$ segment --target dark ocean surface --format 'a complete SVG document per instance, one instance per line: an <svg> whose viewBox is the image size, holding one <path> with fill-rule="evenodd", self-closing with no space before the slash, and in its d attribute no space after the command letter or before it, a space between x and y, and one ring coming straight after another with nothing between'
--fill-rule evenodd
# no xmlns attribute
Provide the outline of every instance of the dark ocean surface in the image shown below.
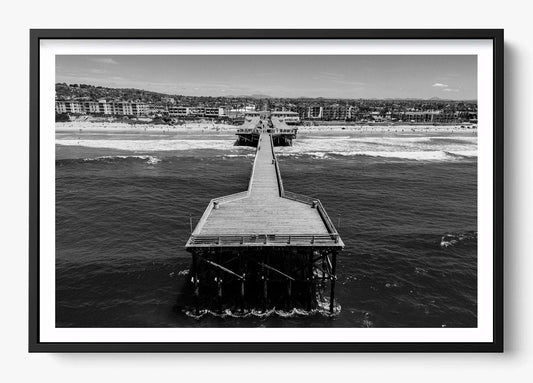
<svg viewBox="0 0 533 383"><path fill-rule="evenodd" d="M238 318L231 315L218 316L208 313L198 319L187 314L187 279L191 256L183 249L190 233L189 213L196 223L211 198L246 190L254 156L254 148L232 147L234 137L230 135L91 133L56 133L56 326L61 327L215 327L219 326L344 327L477 327L477 140L475 134L404 134L380 136L375 134L301 135L291 148L277 148L285 190L320 198L336 225L340 216L340 233L347 247L338 257L336 300L341 310L334 316L313 312L298 311L291 314L275 311Z"/></svg>

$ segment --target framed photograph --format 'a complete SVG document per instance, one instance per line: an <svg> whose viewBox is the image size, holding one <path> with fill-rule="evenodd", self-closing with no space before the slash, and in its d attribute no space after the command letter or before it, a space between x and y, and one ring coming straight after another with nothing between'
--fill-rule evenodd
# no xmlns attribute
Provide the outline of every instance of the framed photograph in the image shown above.
<svg viewBox="0 0 533 383"><path fill-rule="evenodd" d="M31 30L30 35L30 143L29 352L503 352L503 30Z"/></svg>

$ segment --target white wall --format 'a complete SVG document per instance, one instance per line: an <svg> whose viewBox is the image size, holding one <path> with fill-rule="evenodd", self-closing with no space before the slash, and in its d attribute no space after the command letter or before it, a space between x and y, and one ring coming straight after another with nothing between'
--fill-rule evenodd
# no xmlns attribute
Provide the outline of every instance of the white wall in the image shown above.
<svg viewBox="0 0 533 383"><path fill-rule="evenodd" d="M308 1L293 5L286 1L213 1L209 2L145 1L131 0L127 2L92 0L91 4L49 0L40 2L16 1L4 6L1 25L2 77L0 96L4 105L11 105L14 113L3 112L1 144L2 203L0 299L1 337L0 379L4 381L105 382L119 379L134 382L165 380L186 381L254 379L260 381L296 379L339 379L349 381L433 382L466 381L522 381L532 373L532 300L530 275L533 271L533 254L530 243L533 238L533 206L532 154L531 97L533 55L531 11L527 2L514 0L474 2L465 0L433 1ZM506 181L506 353L502 355L216 355L52 355L27 353L27 259L28 77L28 28L221 28L259 28L506 28Z"/></svg>

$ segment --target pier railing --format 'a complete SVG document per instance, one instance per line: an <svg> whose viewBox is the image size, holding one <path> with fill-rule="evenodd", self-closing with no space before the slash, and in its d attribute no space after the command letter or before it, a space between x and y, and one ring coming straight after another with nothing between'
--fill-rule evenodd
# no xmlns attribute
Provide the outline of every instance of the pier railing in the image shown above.
<svg viewBox="0 0 533 383"><path fill-rule="evenodd" d="M278 184L279 193L280 197L283 197L285 192L284 191L283 182L281 176L281 174L278 162L276 155L275 156L274 145L272 135L270 135L271 145L272 155L275 168L276 176Z"/></svg>
<svg viewBox="0 0 533 383"><path fill-rule="evenodd" d="M247 234L243 235L192 235L189 240L187 246L200 246L204 245L207 247L215 245L231 247L259 245L257 246L296 246L300 245L305 246L313 245L318 247L323 246L333 246L338 244L340 239L338 234L322 234L318 235L306 234Z"/></svg>
<svg viewBox="0 0 533 383"><path fill-rule="evenodd" d="M244 198L246 198L249 194L248 190L243 192L240 192L228 195L222 197L216 198L212 200L215 204L216 202L221 203L233 201Z"/></svg>

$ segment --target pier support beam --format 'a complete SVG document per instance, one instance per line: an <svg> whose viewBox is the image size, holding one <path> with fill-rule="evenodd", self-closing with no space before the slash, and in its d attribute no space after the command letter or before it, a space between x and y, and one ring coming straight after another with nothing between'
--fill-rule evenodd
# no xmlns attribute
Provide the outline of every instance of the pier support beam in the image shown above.
<svg viewBox="0 0 533 383"><path fill-rule="evenodd" d="M195 251L192 255L193 259L193 281L194 285L195 305L195 313L197 317L199 314L199 286L198 275L197 260L197 256Z"/></svg>
<svg viewBox="0 0 533 383"><path fill-rule="evenodd" d="M307 306L307 310L310 311L312 307L313 296L313 292L314 266L314 252L309 253L308 268L308 293Z"/></svg>
<svg viewBox="0 0 533 383"><path fill-rule="evenodd" d="M240 281L240 286L241 300L240 305L241 313L244 313L245 309L245 285L246 271L244 265L243 257L241 253L239 253L239 267L240 273L242 277Z"/></svg>
<svg viewBox="0 0 533 383"><path fill-rule="evenodd" d="M292 298L292 280L288 278L287 279L287 309L289 309L291 304ZM286 268L290 273L291 267L291 254L288 255L290 256L286 256L285 252L283 250L283 256L286 261Z"/></svg>
<svg viewBox="0 0 533 383"><path fill-rule="evenodd" d="M224 312L223 311L222 306L222 275L221 270L222 269L218 268L217 273L217 278L216 276L217 282L217 290L218 308L220 313ZM220 250L219 249L216 253L217 258L217 262L220 266L221 262Z"/></svg>
<svg viewBox="0 0 533 383"><path fill-rule="evenodd" d="M323 254L321 261L322 283L324 283L325 282L326 272L325 273L326 267L326 258L327 254Z"/></svg>
<svg viewBox="0 0 533 383"><path fill-rule="evenodd" d="M332 270L331 283L330 304L330 313L334 313L334 298L335 292L336 272L336 255L337 255L335 250L333 250L332 253Z"/></svg>
<svg viewBox="0 0 533 383"><path fill-rule="evenodd" d="M266 312L268 305L268 272L265 267L266 261L266 256L264 252L263 253L263 261L261 267L261 271L263 282L263 291L264 307L264 311Z"/></svg>

